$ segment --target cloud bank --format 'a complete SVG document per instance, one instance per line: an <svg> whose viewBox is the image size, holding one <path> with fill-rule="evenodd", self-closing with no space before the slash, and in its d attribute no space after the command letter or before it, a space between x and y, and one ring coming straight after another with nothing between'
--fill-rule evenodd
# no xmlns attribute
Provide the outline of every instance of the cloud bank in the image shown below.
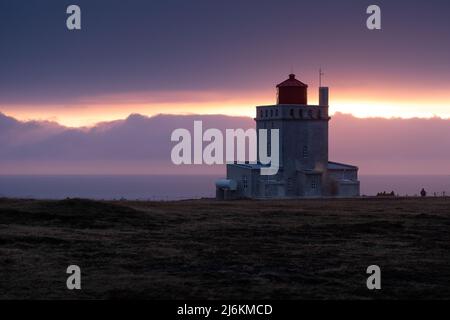
<svg viewBox="0 0 450 320"><path fill-rule="evenodd" d="M170 159L171 150L175 143L170 141L171 132L177 128L186 128L192 130L194 120L202 120L204 128L217 128L221 130L254 127L254 122L251 118L216 115L159 115L151 117L134 114L123 120L100 123L90 128L68 128L52 122L34 121L22 122L0 113L0 174L221 174L226 171L224 165L210 166L203 165L183 166L174 166ZM438 118L426 119L394 119L368 118L362 119L338 113L334 115L330 123L330 159L358 165L362 174L450 174L450 121Z"/></svg>

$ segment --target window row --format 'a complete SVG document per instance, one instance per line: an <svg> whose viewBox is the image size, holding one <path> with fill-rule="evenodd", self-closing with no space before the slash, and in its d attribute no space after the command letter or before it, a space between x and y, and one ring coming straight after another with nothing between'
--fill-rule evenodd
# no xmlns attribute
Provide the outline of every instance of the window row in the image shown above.
<svg viewBox="0 0 450 320"><path fill-rule="evenodd" d="M323 110L317 109L306 109L308 110L302 109L290 109L290 116L291 118L308 119L320 119L324 117L324 115Z"/></svg>
<svg viewBox="0 0 450 320"><path fill-rule="evenodd" d="M301 108L303 109L290 109L289 111L289 115L291 118L308 119L320 119L325 117L326 116L324 112L324 110L316 109L305 109ZM264 110L259 110L259 118L267 118L278 117L279 113L279 109L262 109Z"/></svg>
<svg viewBox="0 0 450 320"><path fill-rule="evenodd" d="M260 118L264 118L275 117L273 116L278 117L278 113L279 113L278 109L263 109L265 110L260 110Z"/></svg>

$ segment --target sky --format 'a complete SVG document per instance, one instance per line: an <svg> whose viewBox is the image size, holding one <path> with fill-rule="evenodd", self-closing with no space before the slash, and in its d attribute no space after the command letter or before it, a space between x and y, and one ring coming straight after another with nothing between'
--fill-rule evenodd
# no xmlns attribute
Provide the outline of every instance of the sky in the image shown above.
<svg viewBox="0 0 450 320"><path fill-rule="evenodd" d="M51 120L67 126L90 126L98 122L125 118L132 113L151 115L163 113L174 114L216 114L254 116L254 105L272 104L275 100L275 86L294 71L298 78L309 85L309 99L312 104L317 101L318 69L325 70L324 84L330 87L330 111L349 113L358 117L450 117L450 2L446 0L417 1L413 0L379 1L349 0L338 1L238 0L217 1L205 0L124 1L114 0L1 0L0 5L0 112L21 120ZM66 7L71 4L80 5L82 14L82 30L70 31L66 29ZM382 30L371 31L366 28L366 8L373 3L379 5L382 13Z"/></svg>

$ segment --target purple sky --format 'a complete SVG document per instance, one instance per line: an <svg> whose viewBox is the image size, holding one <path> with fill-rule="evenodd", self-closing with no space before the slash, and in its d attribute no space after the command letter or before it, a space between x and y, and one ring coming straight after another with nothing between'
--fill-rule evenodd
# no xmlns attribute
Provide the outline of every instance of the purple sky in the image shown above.
<svg viewBox="0 0 450 320"><path fill-rule="evenodd" d="M177 0L157 1L79 0L75 2L82 8L82 31L71 32L65 28L66 7L74 1L3 0L0 4L0 111L21 119L53 119L67 124L80 125L125 117L134 112L146 114L192 112L197 113L252 114L254 104L271 103L274 98L274 85L283 80L290 71L295 71L301 80L311 85L310 95L314 96L319 66L325 69L325 83L332 88L332 110L351 113L360 116L450 116L450 98L447 91L450 86L450 18L450 2L446 0L417 1L413 0L377 1L382 10L382 31L370 31L365 27L366 9L373 2L357 0L329 1L271 0L185 1Z"/></svg>
<svg viewBox="0 0 450 320"><path fill-rule="evenodd" d="M449 135L450 99L450 2L446 0L420 1L416 0L376 1L382 10L382 31L369 31L366 27L366 8L374 2L359 0L328 1L272 0L185 1L179 0L152 1L48 0L1 0L0 8L0 113L0 173L136 173L217 172L225 168L172 168L169 160L171 145L169 138L173 128L192 127L192 119L203 118L207 125L222 129L253 126L254 106L275 102L275 84L284 80L291 71L309 85L310 102L315 103L320 66L325 70L325 84L330 86L331 112L335 115L330 124L330 159L359 165L362 173L449 174ZM66 7L75 2L82 9L82 31L66 30ZM414 119L385 119L381 118L397 117ZM150 117L161 113L173 115ZM361 119L339 113L353 114Z"/></svg>

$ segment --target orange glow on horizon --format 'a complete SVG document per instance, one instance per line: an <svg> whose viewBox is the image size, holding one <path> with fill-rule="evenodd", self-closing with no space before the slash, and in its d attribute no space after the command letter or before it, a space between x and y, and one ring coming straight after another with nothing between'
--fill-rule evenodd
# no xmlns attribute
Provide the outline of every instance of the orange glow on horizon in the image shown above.
<svg viewBox="0 0 450 320"><path fill-rule="evenodd" d="M94 126L96 123L123 119L134 113L150 116L161 114L220 114L232 116L238 116L255 117L255 106L273 104L275 99L275 91L265 92L188 92L148 94L144 93L133 93L102 96L87 99L83 99L72 104L47 106L41 105L0 106L0 111L21 121L34 120L42 120L53 121L66 126L73 127ZM414 91L407 89L396 91L385 89L381 95L379 89L370 91L356 91L345 88L336 88L330 87L330 114L341 112L363 118L369 117L398 118L429 118L433 117L450 118L450 98L447 93L442 91L430 93L425 97L418 95L414 96ZM317 103L317 94L312 86L309 92L309 103L313 105Z"/></svg>

